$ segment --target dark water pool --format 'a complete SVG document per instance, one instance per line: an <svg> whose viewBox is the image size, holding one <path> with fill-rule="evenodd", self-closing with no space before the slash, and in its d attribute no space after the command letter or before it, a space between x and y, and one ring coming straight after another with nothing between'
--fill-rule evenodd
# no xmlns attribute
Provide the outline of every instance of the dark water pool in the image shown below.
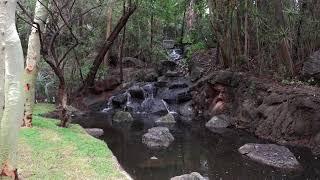
<svg viewBox="0 0 320 180"><path fill-rule="evenodd" d="M105 140L113 152L124 169L136 180L167 180L175 176L193 172L198 172L204 176L211 180L284 180L289 179L300 180L308 179L312 180L320 179L320 161L313 157L309 151L298 149L291 149L295 154L306 170L301 173L290 173L282 172L273 168L258 164L245 158L238 153L237 149L246 143L253 142L260 142L257 139L243 132L237 131L231 131L223 135L215 134L206 130L200 131L196 129L203 129L198 127L190 128L176 128L172 132L175 138L174 142L167 150L157 151L148 150L141 142L141 137L146 130L136 127L134 128L110 128L105 130L105 135L101 138Z"/></svg>

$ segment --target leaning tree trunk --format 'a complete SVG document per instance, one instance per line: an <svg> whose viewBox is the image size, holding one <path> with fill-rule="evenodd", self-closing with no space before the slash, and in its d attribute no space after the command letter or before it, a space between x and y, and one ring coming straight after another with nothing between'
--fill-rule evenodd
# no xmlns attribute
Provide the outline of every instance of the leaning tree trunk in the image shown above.
<svg viewBox="0 0 320 180"><path fill-rule="evenodd" d="M25 75L25 88L26 97L25 108L25 112L23 122L23 127L32 127L32 112L34 104L35 98L35 86L38 69L37 68L37 64L40 60L41 56L41 42L40 33L43 31L47 17L47 11L46 7L48 6L48 0L38 0L36 3L34 19L34 24L29 38L27 56L26 62Z"/></svg>
<svg viewBox="0 0 320 180"><path fill-rule="evenodd" d="M16 163L17 144L19 127L21 126L21 121L23 117L23 106L24 104L22 82L24 66L23 59L23 53L20 40L15 25L15 13L17 0L0 0L0 73L1 71L0 78L1 84L0 90L1 114L0 121L0 176L7 176L13 179L17 178Z"/></svg>
<svg viewBox="0 0 320 180"><path fill-rule="evenodd" d="M114 41L118 36L121 31L126 24L129 19L130 16L135 12L136 8L136 6L133 6L132 8L131 6L124 16L122 16L110 35L106 41L104 42L103 47L99 52L94 61L85 80L85 85L80 89L84 90L93 86L94 85L94 81L98 70L100 66L103 61L106 54L112 45Z"/></svg>

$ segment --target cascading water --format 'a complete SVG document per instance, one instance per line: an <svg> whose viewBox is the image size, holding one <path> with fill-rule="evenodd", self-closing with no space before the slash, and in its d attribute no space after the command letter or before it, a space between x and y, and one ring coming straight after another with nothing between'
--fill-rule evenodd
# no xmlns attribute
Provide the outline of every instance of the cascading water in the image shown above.
<svg viewBox="0 0 320 180"><path fill-rule="evenodd" d="M107 107L106 108L101 111L103 112L108 112L113 109L113 106L112 101L115 97L116 96L112 96L111 98L110 96L108 103L107 102Z"/></svg>

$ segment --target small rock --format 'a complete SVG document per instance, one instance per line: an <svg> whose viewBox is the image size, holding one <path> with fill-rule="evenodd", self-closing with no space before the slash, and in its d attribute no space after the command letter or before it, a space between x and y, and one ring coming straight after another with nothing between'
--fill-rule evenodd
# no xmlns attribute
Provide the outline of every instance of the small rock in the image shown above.
<svg viewBox="0 0 320 180"><path fill-rule="evenodd" d="M118 123L127 122L132 122L134 120L130 113L129 112L119 111L113 116L113 121Z"/></svg>
<svg viewBox="0 0 320 180"><path fill-rule="evenodd" d="M196 172L192 172L191 174L187 174L179 176L177 176L170 179L172 180L205 180L205 178L198 173Z"/></svg>
<svg viewBox="0 0 320 180"><path fill-rule="evenodd" d="M155 127L148 130L148 133L144 134L142 138L142 142L147 145L148 148L153 149L160 149L169 147L169 146L174 140L174 138L170 132L168 128L164 127Z"/></svg>
<svg viewBox="0 0 320 180"><path fill-rule="evenodd" d="M225 119L227 119L226 116L222 115L218 115L220 116L215 116L211 118L211 120L206 123L206 127L209 129L216 128L226 128L230 126L231 125L229 121L227 120Z"/></svg>
<svg viewBox="0 0 320 180"><path fill-rule="evenodd" d="M104 133L103 129L95 128L89 128L84 130L90 135L96 138L97 138L101 137Z"/></svg>
<svg viewBox="0 0 320 180"><path fill-rule="evenodd" d="M156 122L157 125L167 125L174 124L176 123L174 115L170 113L168 113L168 114L158 119Z"/></svg>
<svg viewBox="0 0 320 180"><path fill-rule="evenodd" d="M296 158L290 150L284 146L280 146L275 144L256 144L251 143L247 144L243 145L245 146L240 147L238 151L243 155L244 155L250 158L251 160L264 164L278 168L288 170L301 170L302 168L300 164L297 160Z"/></svg>

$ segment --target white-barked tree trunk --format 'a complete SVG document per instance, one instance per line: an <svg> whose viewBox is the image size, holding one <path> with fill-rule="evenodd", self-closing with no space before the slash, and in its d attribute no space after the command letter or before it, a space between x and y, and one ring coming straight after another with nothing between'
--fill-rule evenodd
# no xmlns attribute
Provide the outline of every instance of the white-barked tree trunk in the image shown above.
<svg viewBox="0 0 320 180"><path fill-rule="evenodd" d="M25 73L25 82L24 89L26 94L25 111L23 122L23 127L32 127L32 113L35 100L35 87L38 70L37 65L41 58L41 42L40 34L44 29L48 14L46 7L48 7L48 0L37 0L36 2L34 19L34 23L29 37L27 55Z"/></svg>
<svg viewBox="0 0 320 180"><path fill-rule="evenodd" d="M15 15L17 0L0 0L0 74L0 103L1 107L0 118L0 175L15 178L16 160L18 133L20 127L24 109L23 80L24 64L23 57L23 53L20 40L16 29L15 20Z"/></svg>

